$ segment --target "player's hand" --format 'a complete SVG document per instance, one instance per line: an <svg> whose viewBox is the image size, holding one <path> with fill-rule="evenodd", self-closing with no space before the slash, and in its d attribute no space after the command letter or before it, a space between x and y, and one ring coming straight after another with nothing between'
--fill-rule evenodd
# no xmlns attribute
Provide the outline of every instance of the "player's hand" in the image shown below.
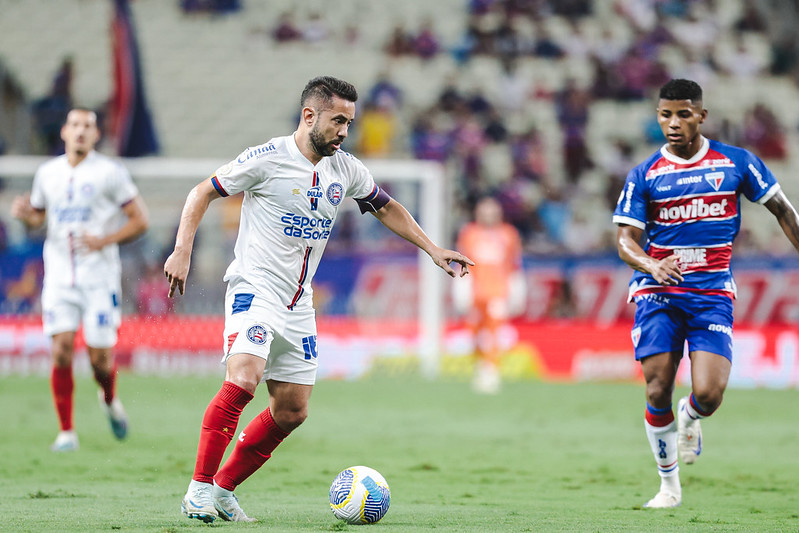
<svg viewBox="0 0 799 533"><path fill-rule="evenodd" d="M23 195L16 196L12 202L11 207L11 215L16 218L25 222L34 211L34 209L30 202L30 192Z"/></svg>
<svg viewBox="0 0 799 533"><path fill-rule="evenodd" d="M677 285L684 280L679 267L679 257L676 255L672 255L655 262L653 267L650 269L650 273L657 282L661 285L668 286Z"/></svg>
<svg viewBox="0 0 799 533"><path fill-rule="evenodd" d="M79 250L86 252L92 252L100 250L107 245L103 237L85 234L76 238L76 245Z"/></svg>
<svg viewBox="0 0 799 533"><path fill-rule="evenodd" d="M469 273L469 266L473 266L474 262L465 256L456 251L440 248L438 248L430 254L435 264L441 268L451 277L456 277L457 273L450 265L453 262L457 263L461 265L460 273L460 277L462 277Z"/></svg>
<svg viewBox="0 0 799 533"><path fill-rule="evenodd" d="M185 289L185 284L189 270L191 258L190 252L175 250L167 259L164 266L164 273L169 283L169 288L168 297L171 298L175 295L176 288L182 296Z"/></svg>

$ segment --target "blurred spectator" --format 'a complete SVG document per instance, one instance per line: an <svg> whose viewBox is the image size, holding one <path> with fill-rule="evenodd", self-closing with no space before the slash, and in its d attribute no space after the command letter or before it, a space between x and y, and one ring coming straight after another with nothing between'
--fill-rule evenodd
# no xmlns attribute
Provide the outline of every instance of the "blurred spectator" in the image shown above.
<svg viewBox="0 0 799 533"><path fill-rule="evenodd" d="M527 103L531 90L529 77L519 73L518 68L518 61L510 58L503 58L501 62L502 67L502 71L495 82L497 94L497 104L504 113L509 114L522 112Z"/></svg>
<svg viewBox="0 0 799 533"><path fill-rule="evenodd" d="M544 182L548 173L547 152L545 146L538 130L534 127L530 127L529 129L520 134L513 136L510 143L510 148L514 165L514 177L539 182Z"/></svg>
<svg viewBox="0 0 799 533"><path fill-rule="evenodd" d="M367 100L379 106L384 106L396 111L401 108L403 98L402 91L390 78L388 71L385 70L380 72L374 85L369 89L368 93Z"/></svg>
<svg viewBox="0 0 799 533"><path fill-rule="evenodd" d="M429 111L424 111L417 116L414 123L411 134L411 142L412 152L415 158L423 160L432 160L441 162L445 162L449 157L452 149L452 137L450 133L443 125L441 120L437 120Z"/></svg>
<svg viewBox="0 0 799 533"><path fill-rule="evenodd" d="M414 53L414 40L402 24L396 24L392 30L385 45L384 50L388 55L396 57L412 54Z"/></svg>
<svg viewBox="0 0 799 533"><path fill-rule="evenodd" d="M764 33L768 31L768 22L762 10L762 2L760 5L753 0L744 0L741 14L735 22L733 27L740 32L750 31L755 32Z"/></svg>
<svg viewBox="0 0 799 533"><path fill-rule="evenodd" d="M766 105L758 103L747 112L744 121L744 145L749 148L762 159L774 159L781 160L787 158L787 144L784 130L774 113Z"/></svg>
<svg viewBox="0 0 799 533"><path fill-rule="evenodd" d="M566 236L571 217L571 207L564 199L559 189L553 187L545 191L545 196L538 206L537 212L545 235L548 241L560 247L564 247L566 243Z"/></svg>
<svg viewBox="0 0 799 533"><path fill-rule="evenodd" d="M272 36L275 41L282 43L300 40L303 36L301 31L296 26L294 22L294 17L292 12L285 12L280 15L277 25L276 25L272 32Z"/></svg>
<svg viewBox="0 0 799 533"><path fill-rule="evenodd" d="M542 24L538 24L535 31L536 39L532 51L535 56L546 59L559 59L566 55L562 47L552 38L546 25Z"/></svg>
<svg viewBox="0 0 799 533"><path fill-rule="evenodd" d="M563 159L567 179L574 183L578 181L583 171L593 167L586 140L586 128L588 123L589 113L590 96L588 92L578 87L573 80L568 80L565 88L556 95L555 102L557 117L563 133Z"/></svg>
<svg viewBox="0 0 799 533"><path fill-rule="evenodd" d="M393 108L390 104L390 100L383 98L383 102L367 101L360 115L357 142L358 155L362 157L384 157L390 155L394 152L397 121Z"/></svg>
<svg viewBox="0 0 799 533"><path fill-rule="evenodd" d="M440 46L439 41L435 34L432 21L428 19L423 22L419 32L412 40L413 52L422 59L429 60L433 58L439 51Z"/></svg>

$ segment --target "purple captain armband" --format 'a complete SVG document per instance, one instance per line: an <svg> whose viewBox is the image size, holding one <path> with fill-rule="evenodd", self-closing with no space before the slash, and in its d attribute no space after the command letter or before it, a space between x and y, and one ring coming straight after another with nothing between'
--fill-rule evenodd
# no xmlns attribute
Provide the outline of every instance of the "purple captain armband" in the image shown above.
<svg viewBox="0 0 799 533"><path fill-rule="evenodd" d="M361 199L356 199L360 210L361 214L368 212L376 212L391 201L391 196L381 188L376 185L373 191L368 197Z"/></svg>

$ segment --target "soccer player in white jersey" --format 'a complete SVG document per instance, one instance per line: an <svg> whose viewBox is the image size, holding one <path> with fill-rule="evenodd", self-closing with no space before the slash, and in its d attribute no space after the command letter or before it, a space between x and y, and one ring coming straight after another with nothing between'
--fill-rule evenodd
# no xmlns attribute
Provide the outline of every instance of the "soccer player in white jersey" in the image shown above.
<svg viewBox="0 0 799 533"><path fill-rule="evenodd" d="M82 108L73 108L67 115L61 133L66 153L47 162L37 170L31 193L14 199L11 210L13 216L32 228L47 224L44 248L44 279L42 295L43 328L46 335L51 336L53 364L51 386L61 430L51 448L54 452L78 450L78 438L73 426L73 398L74 384L72 370L75 335L81 323L95 379L100 386L100 403L109 419L113 434L121 441L127 434L128 420L122 404L115 394L117 372L112 353L121 319L120 308L121 273L118 244L134 239L145 231L148 225L147 210L127 170L121 164L93 150L100 137L95 112Z"/></svg>
<svg viewBox="0 0 799 533"><path fill-rule="evenodd" d="M233 491L269 458L275 447L306 419L317 368L316 328L311 283L344 197L353 197L363 213L370 212L395 233L427 252L435 263L451 276L457 275L450 262L461 264L460 275L466 274L471 261L458 252L439 247L430 240L405 208L376 185L368 169L357 159L340 149L355 114L356 90L350 83L328 76L311 79L301 93L301 115L297 132L246 150L190 192L183 209L174 250L164 265L170 296L185 289L194 237L210 201L244 191L239 233L232 261L224 278L228 285L225 306L224 357L226 376L220 390L207 407L203 420L193 477L181 505L184 515L210 523L218 516L227 521L254 521L241 510ZM244 428L224 466L219 467L228 443L232 440L240 415L261 381L267 384L270 405Z"/></svg>
<svg viewBox="0 0 799 533"><path fill-rule="evenodd" d="M705 138L699 130L708 113L703 106L701 87L691 80L671 80L660 89L656 118L668 143L629 173L612 219L618 226L617 244L620 256L634 271L630 285L630 297L637 305L632 335L636 359L640 361L646 384L645 430L662 480L659 492L644 505L649 508L669 508L682 504L678 459L687 464L693 464L703 449L700 419L709 417L721 404L731 370L734 282L730 267L732 245L740 226L740 196L763 205L773 214L790 242L799 252L799 216L766 165L750 151ZM671 406L677 371L686 341L691 365L691 394L679 400L676 421ZM646 245L640 245L646 232Z"/></svg>

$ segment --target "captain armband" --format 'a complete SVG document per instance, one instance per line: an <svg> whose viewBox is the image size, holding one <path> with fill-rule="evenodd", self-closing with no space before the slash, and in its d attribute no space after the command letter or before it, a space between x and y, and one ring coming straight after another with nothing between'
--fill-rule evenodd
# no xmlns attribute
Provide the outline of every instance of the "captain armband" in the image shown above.
<svg viewBox="0 0 799 533"><path fill-rule="evenodd" d="M391 196L381 188L375 185L375 191L366 198L360 199L355 199L359 207L361 214L368 212L374 213L383 207L391 201Z"/></svg>

